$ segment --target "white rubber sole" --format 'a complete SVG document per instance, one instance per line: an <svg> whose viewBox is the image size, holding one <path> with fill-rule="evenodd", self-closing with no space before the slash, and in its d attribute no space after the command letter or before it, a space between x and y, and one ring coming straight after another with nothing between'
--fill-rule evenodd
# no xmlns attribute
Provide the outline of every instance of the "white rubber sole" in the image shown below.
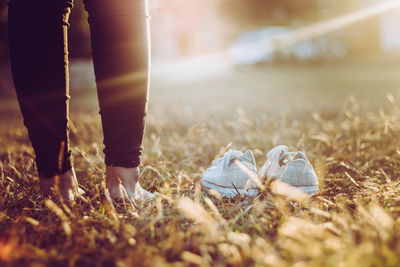
<svg viewBox="0 0 400 267"><path fill-rule="evenodd" d="M214 183L211 183L205 180L202 180L202 185L208 189L214 189L220 193L221 197L228 197L232 198L238 195L239 191L239 194L246 195L254 197L258 195L259 193L258 189L256 188L242 189L244 188L238 188L222 186Z"/></svg>

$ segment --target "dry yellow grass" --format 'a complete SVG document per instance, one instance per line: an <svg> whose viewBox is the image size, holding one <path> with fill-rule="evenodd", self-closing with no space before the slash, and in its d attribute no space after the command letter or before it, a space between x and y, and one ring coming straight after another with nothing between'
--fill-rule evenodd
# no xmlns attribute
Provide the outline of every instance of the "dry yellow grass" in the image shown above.
<svg viewBox="0 0 400 267"><path fill-rule="evenodd" d="M268 79L262 80L263 74L249 73L231 79L198 82L191 90L184 85L167 85L163 88L155 81L146 133L142 172L142 186L150 191L158 191L166 196L145 207L132 208L118 207L117 214L105 199L99 116L92 111L74 108L71 128L74 159L79 182L86 192L83 199L69 207L42 200L33 163L33 153L18 113L10 110L1 113L0 146L0 265L113 266L161 266L165 265L188 266L250 266L400 266L400 119L399 100L397 95L375 92L373 97L364 98L356 93L350 97L347 91L320 90L318 83L310 82L314 90L308 91L291 88L277 92L259 89L288 82ZM297 202L271 192L270 185L255 199L238 196L234 199L220 199L202 190L199 181L200 175L213 159L229 148L253 150L259 167L265 160L265 152L273 146L283 142L292 150L305 150L318 175L321 187L320 193L303 202ZM302 86L298 79L303 75L286 71L293 87ZM333 74L314 69L329 77Z"/></svg>

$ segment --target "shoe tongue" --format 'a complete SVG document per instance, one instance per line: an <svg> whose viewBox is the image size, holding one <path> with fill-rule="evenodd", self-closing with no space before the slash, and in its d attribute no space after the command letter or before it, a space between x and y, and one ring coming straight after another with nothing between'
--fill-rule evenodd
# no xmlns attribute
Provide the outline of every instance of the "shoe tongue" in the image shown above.
<svg viewBox="0 0 400 267"><path fill-rule="evenodd" d="M222 168L226 168L236 159L237 159L242 162L248 162L252 164L254 166L256 165L255 160L253 153L249 150L248 150L244 153L243 153L240 151L232 150L230 150L224 154L223 160L223 164Z"/></svg>
<svg viewBox="0 0 400 267"><path fill-rule="evenodd" d="M242 152L233 150L230 149L230 150L225 153L222 159L223 162L221 166L221 170L222 170L228 167L233 159L235 158L239 158L242 154Z"/></svg>
<svg viewBox="0 0 400 267"><path fill-rule="evenodd" d="M308 158L306 156L303 152L297 152L296 157L295 155L294 159L302 159L308 162Z"/></svg>
<svg viewBox="0 0 400 267"><path fill-rule="evenodd" d="M288 147L284 145L278 145L270 150L267 154L267 158L273 160L278 160L280 159L280 155L286 152L288 152Z"/></svg>
<svg viewBox="0 0 400 267"><path fill-rule="evenodd" d="M253 151L248 150L241 156L239 157L244 161L246 161L250 163L255 166L256 164L254 156L252 152Z"/></svg>

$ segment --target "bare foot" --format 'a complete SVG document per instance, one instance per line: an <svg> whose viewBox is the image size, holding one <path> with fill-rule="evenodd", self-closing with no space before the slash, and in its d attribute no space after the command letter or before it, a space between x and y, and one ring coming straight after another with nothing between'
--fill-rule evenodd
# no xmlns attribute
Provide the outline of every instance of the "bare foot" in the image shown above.
<svg viewBox="0 0 400 267"><path fill-rule="evenodd" d="M40 186L44 197L52 197L57 196L61 197L63 201L69 202L74 200L76 196L81 194L84 192L78 188L78 184L76 176L74 169L67 171L66 173L49 178L40 178Z"/></svg>
<svg viewBox="0 0 400 267"><path fill-rule="evenodd" d="M141 187L138 181L139 177L139 168L130 168L114 166L106 166L106 186L112 199L118 201L126 199L145 202L155 197L153 194L148 192Z"/></svg>

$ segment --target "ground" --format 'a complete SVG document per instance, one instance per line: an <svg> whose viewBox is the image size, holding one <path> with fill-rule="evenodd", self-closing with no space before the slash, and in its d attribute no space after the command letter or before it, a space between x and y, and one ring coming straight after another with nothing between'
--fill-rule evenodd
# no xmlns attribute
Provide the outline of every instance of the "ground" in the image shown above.
<svg viewBox="0 0 400 267"><path fill-rule="evenodd" d="M71 139L76 170L79 182L86 194L74 204L67 206L43 200L39 193L38 179L33 160L34 155L13 96L0 101L0 265L111 266L160 266L164 265L239 266L249 265L292 266L400 266L400 258L400 65L392 62L375 63L343 63L312 65L282 65L234 70L196 80L172 81L155 77L152 82L141 179L143 187L150 191L165 194L152 204L140 207L111 207L104 193L104 172L101 131L94 87L79 88L79 84L72 91ZM254 199L238 196L234 199L222 199L203 190L200 184L200 175L214 159L228 149L253 150L259 167L266 161L266 151L278 144L287 144L292 151L304 151L309 158L319 178L320 192L308 198L278 194L267 180L260 195Z"/></svg>

